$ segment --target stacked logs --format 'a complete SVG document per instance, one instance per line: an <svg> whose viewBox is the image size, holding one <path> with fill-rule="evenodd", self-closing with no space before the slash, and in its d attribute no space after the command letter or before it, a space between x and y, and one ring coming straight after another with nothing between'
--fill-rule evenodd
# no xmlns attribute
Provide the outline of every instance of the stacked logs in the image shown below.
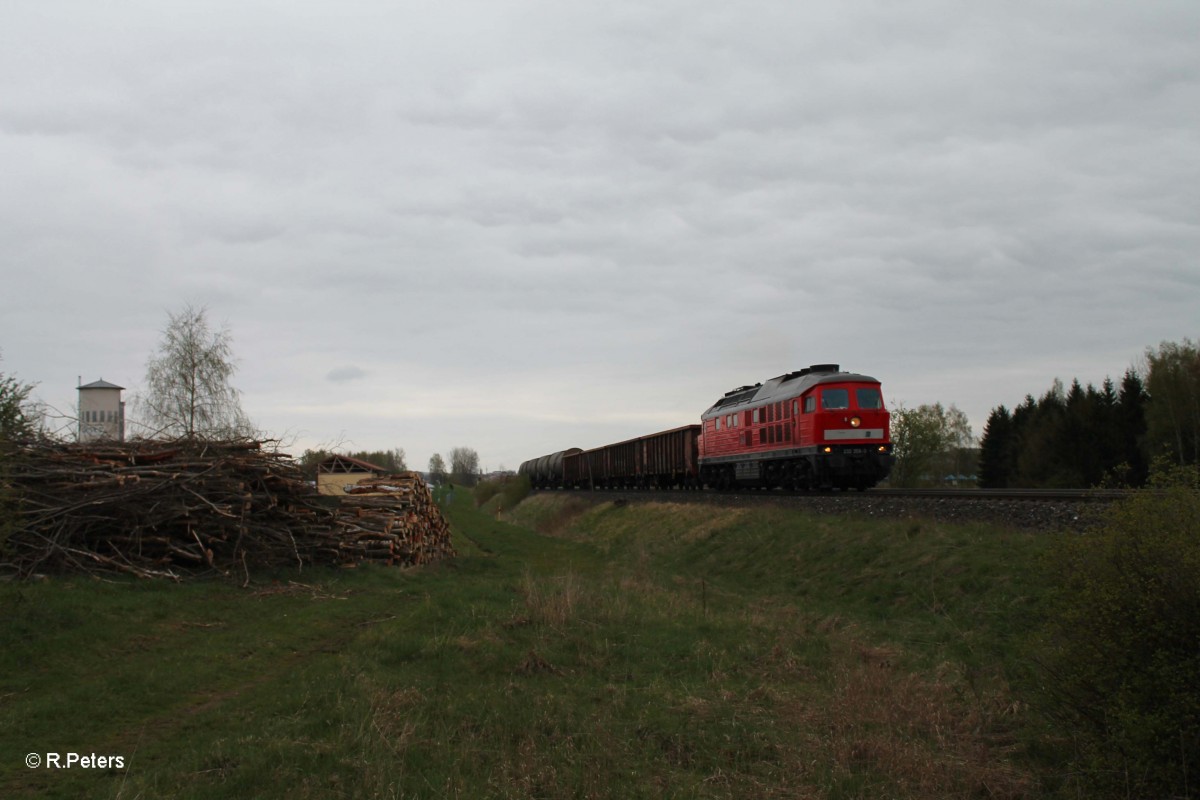
<svg viewBox="0 0 1200 800"><path fill-rule="evenodd" d="M438 560L454 553L446 550L450 541L449 527L421 477L414 471L378 478L366 479L344 488L348 496L341 499L338 518L341 527L337 552L357 560L380 560L397 564L420 564Z"/></svg>
<svg viewBox="0 0 1200 800"><path fill-rule="evenodd" d="M94 445L24 444L4 455L0 501L8 505L6 517L13 520L0 543L0 572L21 576L56 571L113 572L174 579L201 574L249 574L250 569L329 564L349 567L365 561L414 566L454 555L449 528L420 477L413 472L391 477L390 490L367 503L348 496L346 501L320 497L289 455L272 450L259 441L225 442L144 442Z"/></svg>

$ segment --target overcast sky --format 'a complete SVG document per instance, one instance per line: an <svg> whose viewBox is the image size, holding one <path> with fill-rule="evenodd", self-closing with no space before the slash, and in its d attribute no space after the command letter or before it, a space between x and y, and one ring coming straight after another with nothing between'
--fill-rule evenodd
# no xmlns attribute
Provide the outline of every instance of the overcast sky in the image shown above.
<svg viewBox="0 0 1200 800"><path fill-rule="evenodd" d="M692 422L727 389L826 361L880 378L890 404L955 403L980 432L991 408L1043 393L1054 379L1115 380L1151 346L1200 334L1200 2L715 1L711 0L402 2L5 0L0 19L0 371L37 384L37 397L71 414L77 378L115 382L136 393L170 312L193 303L231 331L245 410L260 427L302 449L338 443L344 450L405 448L413 468L458 445L473 447L490 470L573 445L586 448Z"/></svg>

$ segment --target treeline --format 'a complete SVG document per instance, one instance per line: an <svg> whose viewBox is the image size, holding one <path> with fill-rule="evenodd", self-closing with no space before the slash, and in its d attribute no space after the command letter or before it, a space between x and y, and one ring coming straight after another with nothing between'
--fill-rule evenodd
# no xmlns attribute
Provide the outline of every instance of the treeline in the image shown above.
<svg viewBox="0 0 1200 800"><path fill-rule="evenodd" d="M1084 488L1107 483L1131 486L1145 485L1151 464L1157 460L1184 465L1197 464L1200 459L1200 349L1187 338L1181 343L1164 343L1148 350L1143 370L1127 369L1118 387L1108 378L1099 388L1073 381L1068 390L1058 380L1039 400L1030 395L1011 412L1003 405L992 410L985 427L980 449L979 484L986 488Z"/></svg>
<svg viewBox="0 0 1200 800"><path fill-rule="evenodd" d="M388 473L397 473L407 471L406 454L404 448L395 448L385 451L361 451L350 453L336 453L345 456L370 463L384 468ZM306 449L297 461L306 480L316 481L318 464L335 453L324 449L315 450Z"/></svg>
<svg viewBox="0 0 1200 800"><path fill-rule="evenodd" d="M370 463L383 468L390 473L404 472L410 469L406 462L406 450L397 447L386 451L361 451L345 453L321 449L316 450L306 449L297 461L306 480L316 481L318 464L333 454L341 455ZM430 459L427 474L430 480L437 486L449 481L458 484L472 486L477 482L480 470L478 453L470 447L454 447L449 452L449 466L441 454L434 454Z"/></svg>

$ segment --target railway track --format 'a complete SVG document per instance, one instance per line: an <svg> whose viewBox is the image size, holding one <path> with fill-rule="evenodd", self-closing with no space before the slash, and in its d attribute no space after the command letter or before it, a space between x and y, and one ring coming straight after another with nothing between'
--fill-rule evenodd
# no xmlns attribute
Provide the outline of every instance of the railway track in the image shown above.
<svg viewBox="0 0 1200 800"><path fill-rule="evenodd" d="M667 489L662 490L547 490L543 494L564 494L596 502L636 503L649 502L708 503L721 506L749 507L759 505L770 505L821 514L851 513L881 518L920 518L959 522L983 521L1021 528L1054 529L1076 528L1090 524L1108 504L1127 496L1127 492L1118 490L1020 489L991 490L975 489L871 489L866 491L800 492L777 490L747 490L727 492Z"/></svg>
<svg viewBox="0 0 1200 800"><path fill-rule="evenodd" d="M923 497L968 500L1012 500L1045 501L1103 502L1109 502L1127 497L1129 492L1125 490L1099 489L899 489L875 488L861 494L866 496L889 497Z"/></svg>
<svg viewBox="0 0 1200 800"><path fill-rule="evenodd" d="M726 491L683 489L644 489L544 490L550 492L564 492L576 495L594 497L622 497L651 499L692 497L719 498L842 498L851 499L894 498L939 499L969 501L978 500L1097 502L1112 502L1129 496L1128 490L1098 489L930 489L873 488L863 492L847 491L805 491L749 489Z"/></svg>

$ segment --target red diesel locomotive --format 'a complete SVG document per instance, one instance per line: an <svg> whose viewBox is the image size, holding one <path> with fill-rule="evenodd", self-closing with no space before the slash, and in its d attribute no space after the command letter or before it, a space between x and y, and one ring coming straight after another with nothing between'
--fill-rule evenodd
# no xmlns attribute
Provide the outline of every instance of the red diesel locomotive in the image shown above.
<svg viewBox="0 0 1200 800"><path fill-rule="evenodd" d="M700 475L705 484L722 488L743 484L800 488L869 488L885 478L891 467L890 416L884 406L879 380L867 376L841 372L837 364L821 364L773 378L765 383L741 387L727 393L702 415Z"/></svg>
<svg viewBox="0 0 1200 800"><path fill-rule="evenodd" d="M886 477L892 466L889 414L884 406L879 380L864 375L841 372L837 364L819 364L757 384L733 389L702 414L700 423L589 450L570 449L522 463L519 472L529 476L534 488L639 488L704 485L722 489L751 486L815 489L867 489Z"/></svg>

